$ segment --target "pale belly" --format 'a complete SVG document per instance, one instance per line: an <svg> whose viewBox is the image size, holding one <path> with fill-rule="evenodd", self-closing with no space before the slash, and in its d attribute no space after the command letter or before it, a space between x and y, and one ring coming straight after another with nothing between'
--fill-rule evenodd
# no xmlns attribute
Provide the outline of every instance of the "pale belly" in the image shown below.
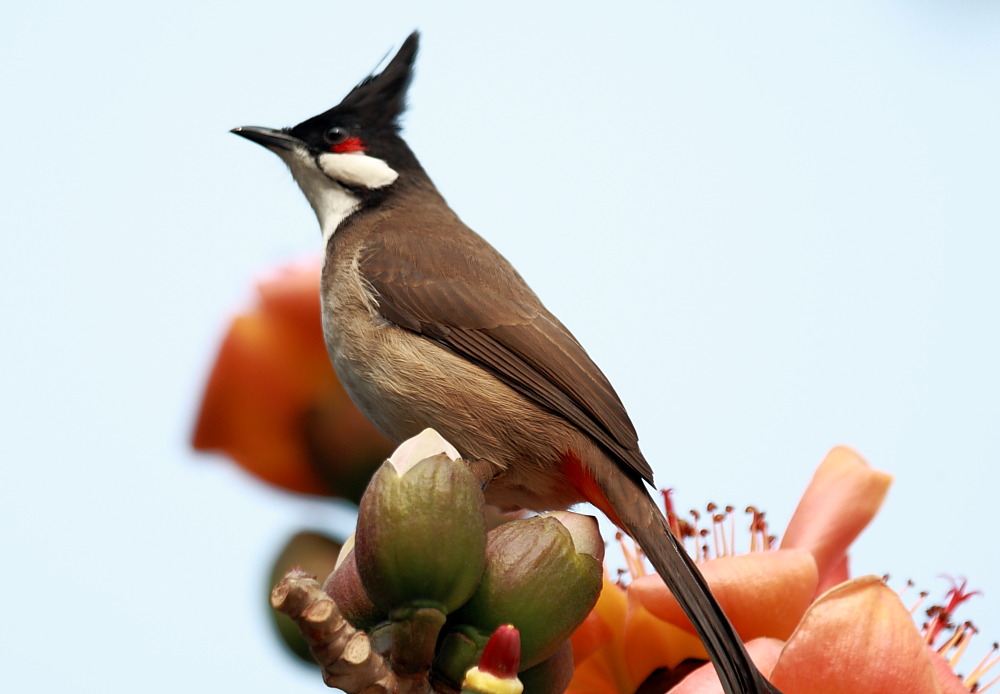
<svg viewBox="0 0 1000 694"><path fill-rule="evenodd" d="M580 435L559 416L548 413L482 369L428 339L368 314L363 319L346 321L349 327L324 319L324 331L330 356L340 381L357 406L389 440L398 443L429 427L435 429L471 463L486 487L487 501L503 508L530 508L536 510L565 508L582 500L578 491L566 482L559 468L563 454Z"/></svg>

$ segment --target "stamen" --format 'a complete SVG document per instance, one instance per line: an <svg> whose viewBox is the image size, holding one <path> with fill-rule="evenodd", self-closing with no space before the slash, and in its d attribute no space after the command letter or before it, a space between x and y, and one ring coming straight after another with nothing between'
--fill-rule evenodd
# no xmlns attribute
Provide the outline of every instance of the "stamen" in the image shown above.
<svg viewBox="0 0 1000 694"><path fill-rule="evenodd" d="M695 509L691 509L689 513L693 520L692 525L695 550L692 554L697 562L699 559L699 547L698 542L699 538L703 537L703 534L699 527L700 515Z"/></svg>
<svg viewBox="0 0 1000 694"><path fill-rule="evenodd" d="M928 596L929 595L928 591L920 591L918 594L918 598L909 611L911 616L915 615L917 611Z"/></svg>
<svg viewBox="0 0 1000 694"><path fill-rule="evenodd" d="M638 566L639 575L637 577L648 575L646 570L647 562L646 563L647 555L640 545L635 545L636 553L636 558Z"/></svg>
<svg viewBox="0 0 1000 694"><path fill-rule="evenodd" d="M966 632L965 628L970 623L966 623L955 629L951 637L948 638L941 646L936 649L939 655L947 659L946 654L952 649L958 646ZM954 667L955 663L951 662L952 667Z"/></svg>
<svg viewBox="0 0 1000 694"><path fill-rule="evenodd" d="M953 656L948 660L953 670L957 666L958 662L964 655L968 648L973 636L979 632L970 622L965 622L960 630L960 635L957 643L955 647Z"/></svg>
<svg viewBox="0 0 1000 694"><path fill-rule="evenodd" d="M929 622L924 625L925 633L925 641L928 645L932 645L940 633L946 626L942 617L942 608L939 606L933 606L927 610L927 615L931 618Z"/></svg>
<svg viewBox="0 0 1000 694"><path fill-rule="evenodd" d="M677 515L673 489L660 490L663 501L663 512L671 530L683 546L696 561L703 561L713 558L735 556L740 552L734 506L729 504L723 507L714 502L706 504L704 513L708 514L708 528L701 527L702 512L692 508L688 512L688 519ZM769 534L765 513L752 506L747 506L745 512L751 516L749 523L749 552L769 550L776 544L777 537Z"/></svg>
<svg viewBox="0 0 1000 694"><path fill-rule="evenodd" d="M897 593L901 600L902 600L906 592L911 588L915 586L915 584L912 579L908 579L905 585ZM887 584L889 577L887 573L883 578L883 583Z"/></svg>
<svg viewBox="0 0 1000 694"><path fill-rule="evenodd" d="M729 538L729 542L732 554L735 556L736 552L736 543L735 522L734 507L731 505L726 505L725 511L730 521Z"/></svg>
<svg viewBox="0 0 1000 694"><path fill-rule="evenodd" d="M990 670L1000 662L1000 655L995 655L1000 649L1000 644L994 642L990 650L968 676L963 680L963 684L970 689ZM983 692L984 691L1000 680L1000 674L984 687L973 691Z"/></svg>
<svg viewBox="0 0 1000 694"><path fill-rule="evenodd" d="M671 496L673 492L673 488L661 490L664 506L664 512L671 530L677 539L683 541L683 537L681 531L679 523L674 507Z"/></svg>
<svg viewBox="0 0 1000 694"><path fill-rule="evenodd" d="M722 514L712 513L712 532L715 555L717 557L725 556L724 549L724 537L721 528L723 518ZM710 511L715 510L710 508ZM715 506L713 504L709 506Z"/></svg>
<svg viewBox="0 0 1000 694"><path fill-rule="evenodd" d="M745 513L752 514L751 522L749 527L750 531L750 552L758 551L763 548L758 541L758 537L756 529L756 523L758 512L756 508L752 506L748 506L745 510Z"/></svg>
<svg viewBox="0 0 1000 694"><path fill-rule="evenodd" d="M927 621L920 625L920 631L925 642L946 660L953 673L964 656L978 630L971 621L966 621L956 626L953 621L954 614L958 607L973 595L980 594L979 591L968 591L966 579L957 580L945 576L951 583L951 587L946 593L945 605L932 605L925 610ZM994 643L992 648L967 676L957 675L965 688L971 692L981 693L991 688L1000 681L999 675L984 686L980 686L980 680L994 667L1000 663L1000 644ZM928 591L920 591L917 600L909 610L910 614L915 617L928 596ZM901 597L915 584L912 580L908 580L905 585L897 594ZM944 632L948 632L947 636L940 645L934 645Z"/></svg>
<svg viewBox="0 0 1000 694"><path fill-rule="evenodd" d="M706 509L711 530L712 544L714 547L715 556L719 556L719 538L716 529L717 520L715 512L717 507L714 502L709 502L706 507ZM707 555L705 559L709 558Z"/></svg>
<svg viewBox="0 0 1000 694"><path fill-rule="evenodd" d="M980 694L984 694L987 690L992 688L996 684L1000 681L1000 674L981 688L974 684L971 686L970 691L976 692Z"/></svg>
<svg viewBox="0 0 1000 694"><path fill-rule="evenodd" d="M634 542L626 543L624 534L619 531L615 536L623 554L626 564L627 573L629 574L630 580L634 580L647 574L643 560L643 555L641 549Z"/></svg>

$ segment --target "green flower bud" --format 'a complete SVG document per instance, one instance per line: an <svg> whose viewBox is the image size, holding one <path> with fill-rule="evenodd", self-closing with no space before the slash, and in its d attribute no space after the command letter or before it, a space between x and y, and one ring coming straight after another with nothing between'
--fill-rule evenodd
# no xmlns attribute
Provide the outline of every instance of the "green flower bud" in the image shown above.
<svg viewBox="0 0 1000 694"><path fill-rule="evenodd" d="M485 564L485 530L482 492L473 474L463 462L439 453L415 463L411 460L396 461L396 454L379 469L361 500L354 552L358 572L364 589L378 608L386 614L403 607L432 606L448 613L462 605L474 591L481 578ZM435 432L425 432L420 438L435 436L444 443ZM416 446L416 455L422 455L421 446Z"/></svg>
<svg viewBox="0 0 1000 694"><path fill-rule="evenodd" d="M453 688L460 689L462 681L467 670L477 662L487 641L488 637L472 627L463 626L447 634L443 639L437 653L433 669Z"/></svg>
<svg viewBox="0 0 1000 694"><path fill-rule="evenodd" d="M561 694L566 691L572 678L574 670L573 652L571 643L567 640L552 656L538 664L519 673L518 677L524 687L524 694Z"/></svg>
<svg viewBox="0 0 1000 694"><path fill-rule="evenodd" d="M593 608L602 587L602 565L593 555L577 552L571 532L554 516L530 518L507 523L490 531L487 540L487 567L477 591L455 616L455 622L473 626L482 633L489 634L501 624L511 623L521 632L522 666L528 669L553 655Z"/></svg>

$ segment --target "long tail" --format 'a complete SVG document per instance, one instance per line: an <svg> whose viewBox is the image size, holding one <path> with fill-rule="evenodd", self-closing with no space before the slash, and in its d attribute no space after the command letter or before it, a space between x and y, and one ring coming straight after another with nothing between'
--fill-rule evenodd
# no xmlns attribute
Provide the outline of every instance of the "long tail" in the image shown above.
<svg viewBox="0 0 1000 694"><path fill-rule="evenodd" d="M733 626L712 594L700 571L668 527L667 521L645 489L640 492L654 509L654 514L622 514L630 517L645 516L649 521L624 520L625 528L641 547L692 623L700 637L718 674L726 694L782 694L766 680L753 663Z"/></svg>

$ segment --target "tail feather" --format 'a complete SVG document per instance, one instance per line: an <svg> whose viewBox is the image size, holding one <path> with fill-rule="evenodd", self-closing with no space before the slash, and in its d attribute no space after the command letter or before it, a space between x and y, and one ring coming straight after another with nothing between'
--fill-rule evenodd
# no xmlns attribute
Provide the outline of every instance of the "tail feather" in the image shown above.
<svg viewBox="0 0 1000 694"><path fill-rule="evenodd" d="M666 520L656 507L651 497L643 491L643 495L657 512L650 517L657 519L651 523L629 519L625 521L625 528L641 547L696 629L715 667L726 694L782 694L767 681L752 662L747 651L733 626L712 594L699 569L669 528Z"/></svg>

